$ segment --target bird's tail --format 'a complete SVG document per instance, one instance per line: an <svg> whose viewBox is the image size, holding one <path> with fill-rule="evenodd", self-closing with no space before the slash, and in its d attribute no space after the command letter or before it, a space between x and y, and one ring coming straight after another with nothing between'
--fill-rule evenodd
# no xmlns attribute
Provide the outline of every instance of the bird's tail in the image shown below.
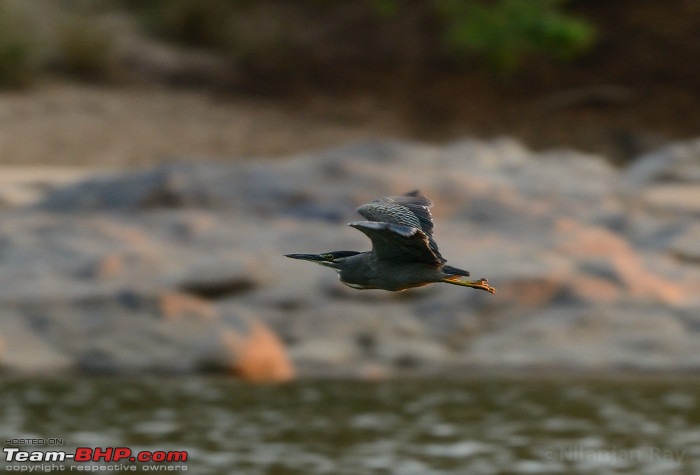
<svg viewBox="0 0 700 475"><path fill-rule="evenodd" d="M449 276L468 276L470 275L469 271L468 271L451 266L447 265L443 265L442 270Z"/></svg>

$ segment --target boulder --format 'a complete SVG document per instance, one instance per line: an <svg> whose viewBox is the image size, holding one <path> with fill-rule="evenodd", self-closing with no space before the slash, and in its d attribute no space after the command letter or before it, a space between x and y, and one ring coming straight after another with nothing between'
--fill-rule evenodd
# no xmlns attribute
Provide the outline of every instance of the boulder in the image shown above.
<svg viewBox="0 0 700 475"><path fill-rule="evenodd" d="M700 224L693 224L677 235L670 244L669 251L674 257L684 262L695 264L700 264Z"/></svg>
<svg viewBox="0 0 700 475"><path fill-rule="evenodd" d="M623 176L625 183L629 186L640 186L652 184L675 183L700 184L700 138L686 141L678 142L646 154L636 159Z"/></svg>
<svg viewBox="0 0 700 475"><path fill-rule="evenodd" d="M292 379L295 374L294 368L287 355L286 349L274 333L265 325L259 322L252 322L245 334L230 328L226 329L213 336L213 341L208 341L202 349L199 358L199 367L207 371L215 370L227 372L245 380L261 382L280 382Z"/></svg>
<svg viewBox="0 0 700 475"><path fill-rule="evenodd" d="M19 313L4 311L0 321L0 368L9 371L19 373L32 373L53 374L68 371L74 369L74 361L64 352L44 339L25 321Z"/></svg>
<svg viewBox="0 0 700 475"><path fill-rule="evenodd" d="M664 370L700 368L693 350L700 342L700 298L699 233L694 222L700 201L695 173L697 142L687 142L644 157L628 170L616 170L600 157L559 150L536 153L511 140L480 141L468 139L442 146L383 140L356 143L282 159L208 163L173 162L150 169L89 177L77 183L48 189L36 205L8 205L0 211L0 310L9 317L0 323L2 367L19 371L83 371L100 373L216 371L252 380L287 380L295 375L338 374L372 378L473 367L499 367L615 370L621 368ZM283 254L370 249L369 239L344 223L362 219L354 209L365 201L418 188L434 201L435 238L449 264L470 270L474 278L488 277L497 295L441 284L396 293L352 289L340 283L332 269L286 258Z"/></svg>

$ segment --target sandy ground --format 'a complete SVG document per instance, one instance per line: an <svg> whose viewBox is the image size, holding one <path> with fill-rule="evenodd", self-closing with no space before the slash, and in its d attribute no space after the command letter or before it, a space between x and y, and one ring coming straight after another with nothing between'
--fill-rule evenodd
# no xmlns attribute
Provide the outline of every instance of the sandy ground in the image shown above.
<svg viewBox="0 0 700 475"><path fill-rule="evenodd" d="M117 168L137 166L154 163L170 158L189 159L196 158L223 159L267 155L281 155L374 136L396 135L399 127L395 118L359 101L354 109L345 105L345 111L323 104L303 104L303 113L289 105L281 106L271 102L217 98L202 92L190 92L159 88L89 88L72 85L61 85L42 88L27 94L7 93L0 95L0 138L3 165L62 165Z"/></svg>
<svg viewBox="0 0 700 475"><path fill-rule="evenodd" d="M262 100L219 98L207 93L152 87L100 88L66 84L40 87L28 93L0 93L0 203L23 203L33 200L45 187L77 180L96 170L111 170L146 166L167 160L237 160L256 157L285 155L376 137L403 136L400 120L365 99L337 106L331 100L300 104L301 107Z"/></svg>

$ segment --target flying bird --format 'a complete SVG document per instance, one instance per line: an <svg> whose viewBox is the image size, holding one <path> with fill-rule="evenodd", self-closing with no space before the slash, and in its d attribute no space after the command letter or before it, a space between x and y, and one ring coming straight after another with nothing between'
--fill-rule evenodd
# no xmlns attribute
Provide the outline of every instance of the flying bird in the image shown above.
<svg viewBox="0 0 700 475"><path fill-rule="evenodd" d="M363 233L372 241L372 250L367 252L347 251L333 251L320 254L285 254L286 257L313 262L336 270L342 283L356 289L381 289L391 291L398 291L440 282L483 290L494 294L495 290L485 278L477 280L465 280L471 274L465 270L447 265L433 238L433 222L430 210L433 203L417 190L402 195L385 197L362 205L356 210L367 220L347 223Z"/></svg>

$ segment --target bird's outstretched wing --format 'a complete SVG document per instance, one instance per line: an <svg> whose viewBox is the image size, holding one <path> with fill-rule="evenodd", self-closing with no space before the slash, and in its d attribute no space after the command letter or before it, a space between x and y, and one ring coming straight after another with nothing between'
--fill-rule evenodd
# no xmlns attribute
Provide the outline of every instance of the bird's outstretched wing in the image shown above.
<svg viewBox="0 0 700 475"><path fill-rule="evenodd" d="M395 262L419 262L439 266L446 262L439 252L431 246L431 240L427 234L419 228L400 224L370 221L350 222L348 225L361 231L371 239L373 252L379 260L389 260Z"/></svg>
<svg viewBox="0 0 700 475"><path fill-rule="evenodd" d="M357 209L358 213L370 221L389 223L418 228L429 236L432 236L433 228L432 216L430 210L432 203L428 198L421 194L419 190L415 190L403 195L397 196L392 196L381 198L362 205Z"/></svg>
<svg viewBox="0 0 700 475"><path fill-rule="evenodd" d="M430 210L432 203L428 198L421 194L418 189L402 195L385 197L362 205L357 209L358 213L372 222L383 223L418 229L423 234L429 250L434 256L435 261L442 263L446 261L439 253L438 247L432 236L433 230L433 222ZM364 231L372 240L375 249L377 244L370 234Z"/></svg>

